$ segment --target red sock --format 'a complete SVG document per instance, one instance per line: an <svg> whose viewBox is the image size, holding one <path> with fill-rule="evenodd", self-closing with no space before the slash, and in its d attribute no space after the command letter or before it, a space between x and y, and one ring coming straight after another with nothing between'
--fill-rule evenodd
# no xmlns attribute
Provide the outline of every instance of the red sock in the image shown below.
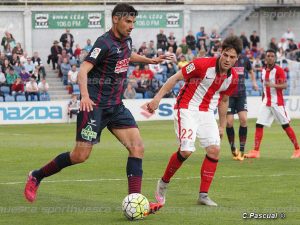
<svg viewBox="0 0 300 225"><path fill-rule="evenodd" d="M292 127L288 126L290 127L288 127L284 129L286 132L288 136L293 144L295 148L295 149L299 149L299 147L297 139L294 131Z"/></svg>
<svg viewBox="0 0 300 225"><path fill-rule="evenodd" d="M171 155L173 156L171 156L168 164L164 174L162 178L163 181L167 183L169 182L172 177L181 166L185 159L180 155L179 151L176 152Z"/></svg>
<svg viewBox="0 0 300 225"><path fill-rule="evenodd" d="M255 136L254 150L255 150L259 151L261 142L263 135L263 127L256 127Z"/></svg>
<svg viewBox="0 0 300 225"><path fill-rule="evenodd" d="M128 178L128 192L129 194L134 193L141 193L142 176L131 176L129 177Z"/></svg>
<svg viewBox="0 0 300 225"><path fill-rule="evenodd" d="M206 156L202 164L201 171L201 177L200 192L203 193L208 193L208 191L212 182L217 167L218 161L219 160L213 159L211 158L206 155Z"/></svg>

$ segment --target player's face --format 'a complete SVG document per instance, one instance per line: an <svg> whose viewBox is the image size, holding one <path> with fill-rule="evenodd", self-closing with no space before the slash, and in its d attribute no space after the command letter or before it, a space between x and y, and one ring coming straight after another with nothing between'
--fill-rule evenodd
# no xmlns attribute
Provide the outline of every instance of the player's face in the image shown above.
<svg viewBox="0 0 300 225"><path fill-rule="evenodd" d="M117 31L118 32L120 36L126 37L130 35L131 31L134 29L135 17L133 16L125 16L123 17L117 17L117 21L116 25Z"/></svg>
<svg viewBox="0 0 300 225"><path fill-rule="evenodd" d="M233 49L229 49L227 50L223 50L220 57L220 66L221 72L225 72L232 68L236 62L238 58L238 56L235 50Z"/></svg>
<svg viewBox="0 0 300 225"><path fill-rule="evenodd" d="M266 64L269 65L274 65L275 63L275 54L272 52L267 52L266 57L265 61L266 59Z"/></svg>

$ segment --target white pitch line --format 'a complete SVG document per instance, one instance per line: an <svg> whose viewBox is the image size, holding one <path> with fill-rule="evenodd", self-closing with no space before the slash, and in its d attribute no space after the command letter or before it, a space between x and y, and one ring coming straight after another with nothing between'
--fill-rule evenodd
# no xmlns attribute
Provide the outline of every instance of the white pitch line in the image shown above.
<svg viewBox="0 0 300 225"><path fill-rule="evenodd" d="M46 180L42 182L45 183L62 183L81 182L94 182L113 181L127 181L127 179L125 178L102 178L100 179L85 179L65 180ZM292 176L300 176L300 174L272 174L270 175L248 175L242 176L244 175L222 176L218 178L242 178L261 177L273 177ZM6 182L0 183L0 185L10 185L23 184L26 182L22 182L19 181L15 182ZM200 176L197 176L195 177L178 178L176 177L171 179L180 180L185 180L196 179L200 179ZM160 178L143 178L143 180L157 180Z"/></svg>

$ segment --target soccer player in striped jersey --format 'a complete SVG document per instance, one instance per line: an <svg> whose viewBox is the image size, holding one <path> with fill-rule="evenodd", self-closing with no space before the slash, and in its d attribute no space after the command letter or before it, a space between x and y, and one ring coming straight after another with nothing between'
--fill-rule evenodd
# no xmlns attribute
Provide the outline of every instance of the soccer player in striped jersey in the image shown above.
<svg viewBox="0 0 300 225"><path fill-rule="evenodd" d="M24 193L27 200L33 202L36 198L37 190L42 179L57 173L64 168L70 166L81 163L87 160L90 155L94 144L99 143L102 130L107 127L110 131L127 149L129 153L127 161L128 193L141 193L142 173L142 159L144 155L144 147L140 133L135 120L131 113L122 103L122 97L125 87L129 62L137 62L149 64L156 64L163 61L167 58L163 55L159 57L150 59L132 52L132 41L129 35L133 29L135 20L138 13L133 7L125 3L115 5L112 15L112 28L97 39L94 45L82 64L78 76L81 98L80 107L80 111L77 118L77 129L76 144L74 148L71 152L66 152L59 155L47 164L41 168L30 172L29 174ZM161 206L157 203L150 204L151 212L158 210Z"/></svg>
<svg viewBox="0 0 300 225"><path fill-rule="evenodd" d="M253 71L250 60L246 56L241 54L238 59L238 60L234 66L234 68L237 73L239 77L239 81L236 89L229 99L229 105L227 115L227 122L226 131L232 154L234 160L238 160L240 161L244 160L244 150L247 138L247 102L245 81L246 77L245 73L249 73L251 78L252 82L253 89L257 91L258 89L256 82L255 76ZM239 138L240 146L239 151L235 145L235 133L233 125L234 125L234 114L238 114L240 124L239 131Z"/></svg>
<svg viewBox="0 0 300 225"><path fill-rule="evenodd" d="M255 138L254 145L254 149L245 155L245 157L250 158L260 158L260 147L261 141L263 137L263 130L264 126L270 127L274 119L280 124L285 131L294 146L294 150L293 154L290 158L300 158L300 150L298 142L295 133L293 129L290 125L290 118L284 104L283 93L283 89L287 88L287 84L286 77L284 70L279 66L275 64L276 60L276 54L274 50L270 49L266 51L266 67L262 71L262 76L261 78L263 86L263 99L258 116L256 124Z"/></svg>
<svg viewBox="0 0 300 225"><path fill-rule="evenodd" d="M154 98L148 105L148 112L154 112L157 108L162 97L172 89L179 80L184 80L185 82L178 95L175 107L174 119L175 131L179 143L178 150L172 154L163 176L158 182L155 196L158 202L165 205L167 187L171 179L184 162L195 150L195 142L197 137L202 147L206 150L206 155L202 163L202 166L200 171L201 179L198 202L200 204L211 206L218 206L215 202L208 197L208 192L217 168L220 150L220 139L223 135L226 127L226 116L228 108L228 99L235 89L238 82L238 76L233 68L242 50L242 42L237 36L231 36L223 40L221 56L218 58L197 58L184 67L174 75L170 77ZM219 127L216 121L214 113L218 107L219 117Z"/></svg>

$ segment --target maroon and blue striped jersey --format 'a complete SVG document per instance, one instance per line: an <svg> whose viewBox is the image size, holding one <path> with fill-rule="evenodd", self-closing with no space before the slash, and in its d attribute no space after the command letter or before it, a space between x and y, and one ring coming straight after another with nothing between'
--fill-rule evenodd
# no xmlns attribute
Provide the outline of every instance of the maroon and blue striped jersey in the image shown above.
<svg viewBox="0 0 300 225"><path fill-rule="evenodd" d="M90 99L96 103L96 105L102 108L106 108L120 104L122 101L122 96L125 89L126 80L127 76L127 71L129 63L132 50L132 40L129 36L121 39L118 38L113 34L112 29L98 38L94 44L91 50L88 54L84 61L86 61L93 64L94 66L88 74L88 83L87 85Z"/></svg>

